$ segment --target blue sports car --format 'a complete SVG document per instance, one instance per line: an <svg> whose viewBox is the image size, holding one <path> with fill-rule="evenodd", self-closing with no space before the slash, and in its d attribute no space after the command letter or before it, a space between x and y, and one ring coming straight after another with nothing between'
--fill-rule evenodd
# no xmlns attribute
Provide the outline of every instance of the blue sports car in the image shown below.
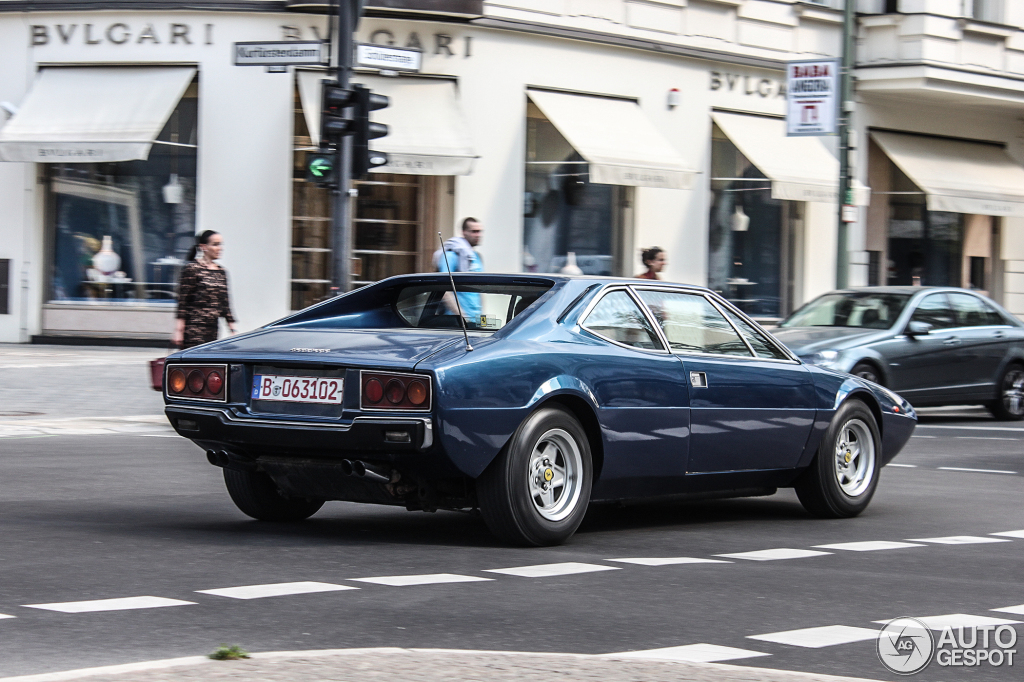
<svg viewBox="0 0 1024 682"><path fill-rule="evenodd" d="M875 492L881 470L907 442L917 422L912 406L892 391L851 375L804 363L730 303L705 288L641 280L583 277L466 273L453 276L429 274L394 277L324 302L252 332L176 353L166 360L164 391L167 416L177 432L206 450L209 461L222 469L231 500L248 516L267 521L297 521L311 516L329 499L405 506L409 510L476 509L500 539L525 546L562 543L575 532L591 502L681 497L771 495L780 487L794 487L806 510L819 517L851 517L864 510Z"/></svg>

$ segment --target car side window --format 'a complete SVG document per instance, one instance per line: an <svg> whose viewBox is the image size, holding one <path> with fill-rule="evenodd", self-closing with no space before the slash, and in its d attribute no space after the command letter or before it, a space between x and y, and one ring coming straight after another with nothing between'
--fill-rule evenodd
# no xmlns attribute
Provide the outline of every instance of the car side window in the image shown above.
<svg viewBox="0 0 1024 682"><path fill-rule="evenodd" d="M740 332L744 339L753 349L758 358L788 360L790 359L783 351L747 322L735 314L727 308L723 308L727 317Z"/></svg>
<svg viewBox="0 0 1024 682"><path fill-rule="evenodd" d="M583 323L584 327L598 335L621 344L647 350L664 350L664 347L655 331L630 295L625 290L616 290L605 295L589 314Z"/></svg>
<svg viewBox="0 0 1024 682"><path fill-rule="evenodd" d="M666 335L672 350L735 356L751 357L750 350L729 323L713 305L701 295L653 290L638 290L638 294L651 310Z"/></svg>
<svg viewBox="0 0 1024 682"><path fill-rule="evenodd" d="M950 307L946 293L927 295L917 307L912 316L911 321L917 321L929 324L936 330L955 327L953 311Z"/></svg>
<svg viewBox="0 0 1024 682"><path fill-rule="evenodd" d="M956 326L963 327L1005 325L1006 321L1002 317L991 305L974 295L963 293L950 293L949 295L956 317Z"/></svg>

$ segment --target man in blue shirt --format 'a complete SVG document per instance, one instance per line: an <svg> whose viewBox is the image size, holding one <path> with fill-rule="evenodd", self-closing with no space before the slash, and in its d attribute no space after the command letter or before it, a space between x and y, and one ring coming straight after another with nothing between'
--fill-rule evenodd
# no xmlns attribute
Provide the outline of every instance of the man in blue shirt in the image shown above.
<svg viewBox="0 0 1024 682"><path fill-rule="evenodd" d="M462 223L462 236L453 237L444 243L444 254L451 272L483 272L482 258L475 248L481 241L483 229L481 222L469 216ZM482 309L479 293L459 293L458 298L464 318L471 324L480 324ZM442 251L438 250L434 255L434 265L440 273L448 271L441 259Z"/></svg>

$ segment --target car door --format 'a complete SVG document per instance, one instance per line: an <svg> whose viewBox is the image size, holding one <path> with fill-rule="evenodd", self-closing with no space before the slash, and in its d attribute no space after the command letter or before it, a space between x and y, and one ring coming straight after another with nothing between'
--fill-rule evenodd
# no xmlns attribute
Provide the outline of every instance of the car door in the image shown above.
<svg viewBox="0 0 1024 682"><path fill-rule="evenodd" d="M700 293L644 287L636 290L661 327L671 350L681 360L690 388L690 407L691 437L687 473L702 473L789 468L798 463L815 417L814 387L809 371L749 324L738 313Z"/></svg>
<svg viewBox="0 0 1024 682"><path fill-rule="evenodd" d="M686 471L690 433L688 387L680 363L667 349L633 293L623 287L610 289L582 316L581 329L596 339L588 351L574 359L574 371L591 391L597 406L604 444L604 457L600 487L594 495L629 497L672 493L680 490Z"/></svg>
<svg viewBox="0 0 1024 682"><path fill-rule="evenodd" d="M941 402L956 398L959 373L959 352L962 341L960 334L955 328L954 314L946 293L938 292L926 296L919 301L910 318L910 322L922 322L931 326L931 333L913 336L907 333L893 376L892 387L913 404L924 404L930 402Z"/></svg>
<svg viewBox="0 0 1024 682"><path fill-rule="evenodd" d="M964 292L950 292L949 297L956 319L956 332L960 338L957 384L966 397L990 398L994 395L996 376L1013 340L1010 326L1000 313L978 296Z"/></svg>

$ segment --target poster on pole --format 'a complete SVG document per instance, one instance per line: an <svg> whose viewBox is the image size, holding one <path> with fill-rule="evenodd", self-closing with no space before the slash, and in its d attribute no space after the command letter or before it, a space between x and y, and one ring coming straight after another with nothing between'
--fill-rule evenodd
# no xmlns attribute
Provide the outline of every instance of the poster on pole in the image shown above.
<svg viewBox="0 0 1024 682"><path fill-rule="evenodd" d="M787 63L787 136L817 136L834 135L838 133L838 111L839 103L840 65L837 59L810 60L792 61Z"/></svg>

